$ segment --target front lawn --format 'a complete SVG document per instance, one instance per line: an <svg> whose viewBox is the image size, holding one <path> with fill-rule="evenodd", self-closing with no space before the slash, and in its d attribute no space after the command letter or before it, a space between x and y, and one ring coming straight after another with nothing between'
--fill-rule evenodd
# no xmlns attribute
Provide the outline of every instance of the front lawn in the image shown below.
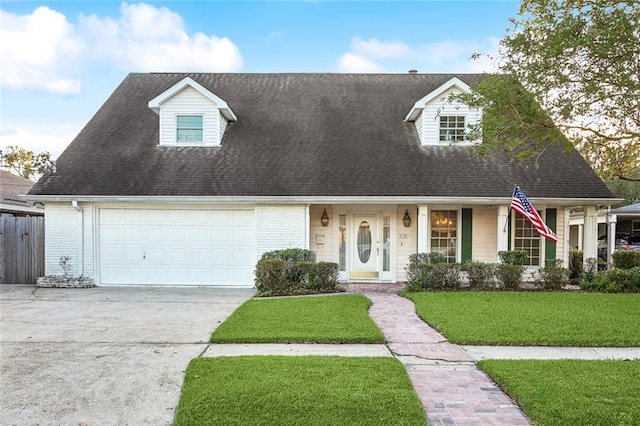
<svg viewBox="0 0 640 426"><path fill-rule="evenodd" d="M460 344L576 346L640 346L640 295L636 294L497 292L437 292L433 293L410 293L405 296L414 301L418 315L429 324L444 334L450 342Z"/></svg>
<svg viewBox="0 0 640 426"><path fill-rule="evenodd" d="M216 343L384 343L384 336L366 312L371 304L370 300L361 295L338 295L336 296L321 296L266 299L253 299L246 302L212 333L211 342Z"/></svg>
<svg viewBox="0 0 640 426"><path fill-rule="evenodd" d="M181 397L177 411L175 425L309 425L427 425L426 417L422 406L401 363L394 358L300 357L256 357L200 358L192 360L187 369Z"/></svg>
<svg viewBox="0 0 640 426"><path fill-rule="evenodd" d="M526 360L484 360L478 365L517 402L537 426L550 425L640 425L640 360L624 361L546 360L542 361Z"/></svg>

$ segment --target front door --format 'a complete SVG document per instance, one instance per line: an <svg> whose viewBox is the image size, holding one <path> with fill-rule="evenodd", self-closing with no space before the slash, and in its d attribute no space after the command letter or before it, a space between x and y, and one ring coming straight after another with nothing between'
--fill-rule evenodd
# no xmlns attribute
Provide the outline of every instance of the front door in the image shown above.
<svg viewBox="0 0 640 426"><path fill-rule="evenodd" d="M354 215L352 219L354 232L351 232L351 270L349 275L351 280L378 280L380 277L380 249L378 216L375 214L366 214L364 215Z"/></svg>

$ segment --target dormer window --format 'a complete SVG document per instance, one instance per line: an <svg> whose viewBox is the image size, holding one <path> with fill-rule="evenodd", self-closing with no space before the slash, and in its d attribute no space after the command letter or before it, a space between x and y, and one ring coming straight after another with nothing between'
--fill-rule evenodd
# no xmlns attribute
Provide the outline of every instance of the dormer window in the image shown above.
<svg viewBox="0 0 640 426"><path fill-rule="evenodd" d="M466 123L465 116L455 116L441 115L439 118L439 143L445 143L462 142L466 141Z"/></svg>
<svg viewBox="0 0 640 426"><path fill-rule="evenodd" d="M468 128L480 123L482 116L482 110L472 108L456 100L454 95L472 92L471 88L465 83L459 79L454 77L416 102L405 118L406 121L415 123L415 127L422 145L445 145L460 144L467 145L481 142L481 140L469 140L467 136Z"/></svg>
<svg viewBox="0 0 640 426"><path fill-rule="evenodd" d="M203 136L203 115L177 115L176 120L176 143L201 143L204 141Z"/></svg>
<svg viewBox="0 0 640 426"><path fill-rule="evenodd" d="M159 138L158 145L163 146L219 146L229 122L237 121L237 117L229 105L222 99L201 85L190 78L186 77L147 103L149 107L159 115Z"/></svg>

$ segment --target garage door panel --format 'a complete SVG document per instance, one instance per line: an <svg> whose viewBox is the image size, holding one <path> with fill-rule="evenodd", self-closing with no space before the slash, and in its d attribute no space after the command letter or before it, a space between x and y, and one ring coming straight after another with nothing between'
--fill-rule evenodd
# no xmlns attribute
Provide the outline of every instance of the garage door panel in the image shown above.
<svg viewBox="0 0 640 426"><path fill-rule="evenodd" d="M238 226L247 226L253 228L255 220L255 215L254 211L250 210L246 210L242 211L233 211L233 225Z"/></svg>
<svg viewBox="0 0 640 426"><path fill-rule="evenodd" d="M253 246L253 241L254 229L234 229L233 232L232 242L234 245Z"/></svg>
<svg viewBox="0 0 640 426"><path fill-rule="evenodd" d="M129 224L138 224L140 225L146 223L145 210L135 210L123 209L122 223Z"/></svg>
<svg viewBox="0 0 640 426"><path fill-rule="evenodd" d="M251 210L125 209L99 209L100 266L101 282L105 284L216 285L249 287L253 285L253 273L255 258L254 227L255 213Z"/></svg>

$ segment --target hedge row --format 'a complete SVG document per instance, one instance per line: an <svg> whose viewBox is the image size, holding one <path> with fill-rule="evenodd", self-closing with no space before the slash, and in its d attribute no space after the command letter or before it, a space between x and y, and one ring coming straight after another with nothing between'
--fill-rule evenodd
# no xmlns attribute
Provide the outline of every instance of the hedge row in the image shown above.
<svg viewBox="0 0 640 426"><path fill-rule="evenodd" d="M462 288L462 273L466 272L468 283L467 287L471 289L501 289L514 290L518 289L523 280L523 276L526 269L523 265L527 258L525 251L500 251L499 256L502 263L498 264L472 261L463 264L455 263L444 263L436 253L420 253L411 255L409 264L406 269L407 275L406 291L418 291ZM535 272L534 281L539 288L550 290L560 289L569 282L570 270L562 267L560 261L554 260L545 267Z"/></svg>
<svg viewBox="0 0 640 426"><path fill-rule="evenodd" d="M336 292L341 290L338 286L338 264L327 262L315 262L315 253L309 250L299 249L285 249L265 253L256 265L255 282L258 295L263 296L278 296Z"/></svg>

